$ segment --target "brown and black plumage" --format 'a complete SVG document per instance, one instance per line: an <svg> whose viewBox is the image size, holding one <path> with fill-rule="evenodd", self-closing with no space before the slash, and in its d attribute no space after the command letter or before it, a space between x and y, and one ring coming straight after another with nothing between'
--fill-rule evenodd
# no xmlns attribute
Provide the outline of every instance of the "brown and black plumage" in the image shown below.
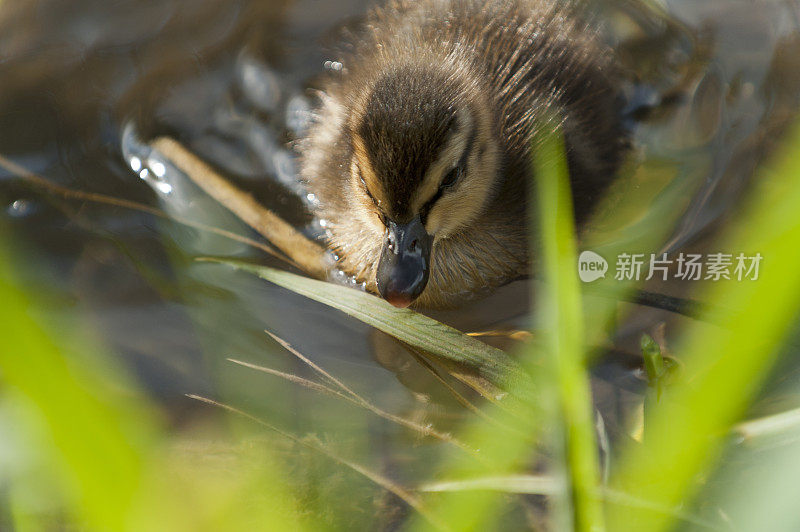
<svg viewBox="0 0 800 532"><path fill-rule="evenodd" d="M618 168L626 145L614 62L611 53L570 5L542 0L449 1L425 0L418 2L394 2L372 12L341 58L344 69L326 81L315 120L301 146L303 178L320 202L317 215L325 219L330 230L329 245L340 258L338 266L397 306L453 307L530 272L526 224L528 180L531 176L530 141L535 128L557 116L565 136L577 220L581 223Z"/></svg>

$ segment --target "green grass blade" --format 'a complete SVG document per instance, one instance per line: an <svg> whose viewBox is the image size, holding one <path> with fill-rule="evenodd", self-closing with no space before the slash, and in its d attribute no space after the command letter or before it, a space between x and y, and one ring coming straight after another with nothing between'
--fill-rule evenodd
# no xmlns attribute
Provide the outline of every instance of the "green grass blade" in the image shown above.
<svg viewBox="0 0 800 532"><path fill-rule="evenodd" d="M276 269L233 260L203 259L228 265L255 274L264 279L314 300L339 310L409 345L446 360L455 362L473 370L492 383L501 387L519 389L518 383L526 381L528 377L520 365L505 353L442 323L409 309L395 308L383 300L367 293L334 284L311 279Z"/></svg>
<svg viewBox="0 0 800 532"><path fill-rule="evenodd" d="M559 133L545 132L536 136L535 178L532 182L532 194L538 198L539 249L542 284L536 307L536 318L543 335L544 348L548 356L548 364L555 378L555 391L564 426L565 450L570 487L574 529L580 531L599 531L604 529L603 507L595 495L599 479L599 470L588 375L585 366L584 331L580 288L578 284L576 246L568 168L562 137Z"/></svg>
<svg viewBox="0 0 800 532"><path fill-rule="evenodd" d="M432 508L455 530L482 530L493 526L510 508L500 485L509 486L503 479L518 479L531 470L530 455L550 437L552 421L567 418L569 436L567 454L571 462L569 486L559 470L548 484L536 484L535 489L559 497L569 488L573 492L576 512L574 520L583 530L601 530L603 526L602 501L597 495L597 463L587 375L583 367L582 310L576 279L575 243L564 153L558 136L537 139L536 154L538 162L536 179L545 181L540 211L547 214L547 220L537 228L540 232L536 244L546 241L549 264L545 269L550 281L548 294L540 302L540 315L550 320L543 323L546 332L541 341L531 341L525 349L525 362L530 366L532 378L539 386L539 401L527 405L525 415L514 420L516 432L502 432L481 420L475 420L462 434L462 438L481 450L488 464L468 464L455 460L450 461L439 475L444 483L428 482L426 493L433 498ZM544 349L550 351L546 371L542 371L541 361ZM425 529L419 520L410 525L411 530ZM450 486L470 487L470 489L441 489ZM558 517L550 521L564 524L567 520ZM474 484L472 479L494 479Z"/></svg>
<svg viewBox="0 0 800 532"><path fill-rule="evenodd" d="M271 530L300 530L304 529L279 468L266 443L242 457L241 466L217 468L185 451L159 421L157 411L113 359L76 330L82 330L80 320L69 321L69 327L44 326L41 302L23 290L16 280L0 229L0 387L2 391L1 411L3 427L13 426L13 433L2 440L3 463L15 463L15 468L0 467L0 481L10 501L13 527L22 530L78 529L97 530L252 530L254 524L268 523ZM0 529L8 522L0 515Z"/></svg>
<svg viewBox="0 0 800 532"><path fill-rule="evenodd" d="M509 493L520 493L553 496L563 491L564 487L558 478L541 475L507 475L503 476L482 477L449 481L441 481L426 483L418 488L420 492L477 491L495 491Z"/></svg>

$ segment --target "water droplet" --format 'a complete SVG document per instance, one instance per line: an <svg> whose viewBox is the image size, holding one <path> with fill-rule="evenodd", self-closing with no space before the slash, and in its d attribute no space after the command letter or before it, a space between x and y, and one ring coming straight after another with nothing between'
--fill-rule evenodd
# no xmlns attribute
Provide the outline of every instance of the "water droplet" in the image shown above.
<svg viewBox="0 0 800 532"><path fill-rule="evenodd" d="M277 77L266 65L255 58L245 53L240 56L238 66L239 83L243 93L250 103L262 110L269 112L274 111L281 99L281 88Z"/></svg>
<svg viewBox="0 0 800 532"><path fill-rule="evenodd" d="M347 283L347 276L342 270L338 269L332 269L330 276L332 282L342 285Z"/></svg>
<svg viewBox="0 0 800 532"><path fill-rule="evenodd" d="M149 166L152 171L158 178L163 178L166 173L166 167L162 162L158 161L150 161Z"/></svg>
<svg viewBox="0 0 800 532"><path fill-rule="evenodd" d="M294 158L287 151L279 150L272 155L272 164L276 173L277 178L283 185L299 194L305 192L300 185L297 175Z"/></svg>
<svg viewBox="0 0 800 532"><path fill-rule="evenodd" d="M149 173L150 175L149 169L145 168L139 172L139 175L140 179L145 180L147 180L149 177Z"/></svg>
<svg viewBox="0 0 800 532"><path fill-rule="evenodd" d="M12 217L17 218L21 218L27 216L33 212L33 206L31 202L27 200L19 199L13 202L9 205L7 209L7 213Z"/></svg>
<svg viewBox="0 0 800 532"><path fill-rule="evenodd" d="M159 191L166 195L170 194L172 192L173 188L170 184L162 181L161 181L154 183L154 187Z"/></svg>
<svg viewBox="0 0 800 532"><path fill-rule="evenodd" d="M286 121L287 125L296 136L302 136L311 120L311 107L306 98L300 95L295 95L287 102L286 111Z"/></svg>
<svg viewBox="0 0 800 532"><path fill-rule="evenodd" d="M320 203L320 202L316 195L312 193L308 193L305 197L306 201L306 204L310 207L315 208L319 207Z"/></svg>
<svg viewBox="0 0 800 532"><path fill-rule="evenodd" d="M134 172L138 172L140 171L142 167L142 163L140 158L135 156L134 156L130 158L129 163L131 168Z"/></svg>

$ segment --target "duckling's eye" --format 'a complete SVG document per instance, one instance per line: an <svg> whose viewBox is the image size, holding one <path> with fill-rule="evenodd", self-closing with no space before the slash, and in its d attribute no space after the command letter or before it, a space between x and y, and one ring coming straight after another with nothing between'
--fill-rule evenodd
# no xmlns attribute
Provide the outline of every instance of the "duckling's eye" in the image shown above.
<svg viewBox="0 0 800 532"><path fill-rule="evenodd" d="M442 180L440 185L440 189L445 189L451 187L461 178L462 172L461 166L456 166L448 172Z"/></svg>
<svg viewBox="0 0 800 532"><path fill-rule="evenodd" d="M387 225L387 221L384 214L380 208L379 201L373 196L368 187L366 183L360 170L357 166L357 174L364 191L373 203L375 207L377 215L380 221L383 225Z"/></svg>
<svg viewBox="0 0 800 532"><path fill-rule="evenodd" d="M364 191L371 200L377 208L378 202L375 197L371 193L361 172L360 168L356 167L358 174L357 174Z"/></svg>

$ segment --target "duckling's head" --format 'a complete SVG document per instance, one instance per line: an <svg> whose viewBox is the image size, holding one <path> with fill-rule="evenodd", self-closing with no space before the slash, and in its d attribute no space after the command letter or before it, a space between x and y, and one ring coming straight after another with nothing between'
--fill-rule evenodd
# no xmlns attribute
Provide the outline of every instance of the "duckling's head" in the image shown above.
<svg viewBox="0 0 800 532"><path fill-rule="evenodd" d="M383 298L399 308L409 306L425 289L431 269L431 255L438 242L470 228L492 197L498 177L498 145L485 95L476 82L452 69L445 69L428 64L424 66L400 66L382 74L352 104L349 126L351 148L350 175L346 183L355 199L353 216L357 217L381 244L382 248L375 274L377 289Z"/></svg>

